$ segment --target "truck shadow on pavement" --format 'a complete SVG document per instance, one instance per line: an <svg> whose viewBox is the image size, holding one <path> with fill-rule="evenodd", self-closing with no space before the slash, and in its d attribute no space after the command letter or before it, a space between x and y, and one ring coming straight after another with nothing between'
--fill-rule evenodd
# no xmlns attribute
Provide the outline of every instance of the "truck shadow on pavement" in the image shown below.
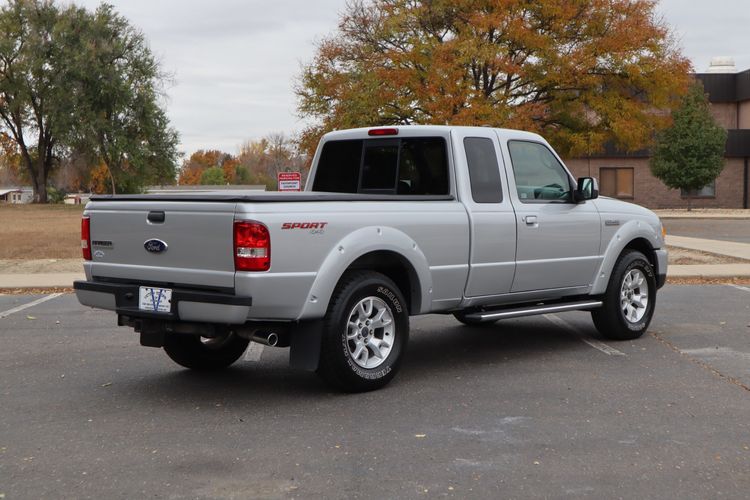
<svg viewBox="0 0 750 500"><path fill-rule="evenodd" d="M458 377L480 377L488 368L501 375L504 370L518 370L520 365L569 358L572 353L593 351L577 338L558 326L527 318L480 326L442 325L436 328L418 327L413 329L401 371L390 385L372 394L413 389L426 381L448 383ZM291 399L297 403L317 401L324 395L332 398L345 397L373 397L362 395L350 395L338 393L326 386L314 373L292 370L287 367L288 349L266 349L260 362L252 363L240 361L229 369L218 372L195 372L178 368L166 360L147 374L115 384L125 398L132 392L140 397L176 405L194 405L213 400L252 403L262 399L264 405L278 403L286 406ZM593 326L590 331L582 330L581 336L593 334Z"/></svg>
<svg viewBox="0 0 750 500"><path fill-rule="evenodd" d="M580 339L561 328L538 318L524 318L474 326L459 325L438 331L424 331L418 330L412 334L401 376L410 379L418 379L423 376L433 377L437 373L449 375L460 375L483 366L525 363L566 356L573 352L590 350ZM580 336L594 337L595 331L592 326L590 330L581 330Z"/></svg>

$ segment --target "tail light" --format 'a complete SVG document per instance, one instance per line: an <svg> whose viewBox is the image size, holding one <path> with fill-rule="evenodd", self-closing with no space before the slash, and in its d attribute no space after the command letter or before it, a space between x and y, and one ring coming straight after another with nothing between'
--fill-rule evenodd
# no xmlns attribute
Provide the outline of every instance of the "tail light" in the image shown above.
<svg viewBox="0 0 750 500"><path fill-rule="evenodd" d="M267 227L261 223L246 221L234 221L234 249L235 271L267 271L270 267L271 250L270 247L270 235Z"/></svg>
<svg viewBox="0 0 750 500"><path fill-rule="evenodd" d="M83 216L81 223L81 246L83 258L86 260L92 260L91 246L90 227L90 220L89 216Z"/></svg>

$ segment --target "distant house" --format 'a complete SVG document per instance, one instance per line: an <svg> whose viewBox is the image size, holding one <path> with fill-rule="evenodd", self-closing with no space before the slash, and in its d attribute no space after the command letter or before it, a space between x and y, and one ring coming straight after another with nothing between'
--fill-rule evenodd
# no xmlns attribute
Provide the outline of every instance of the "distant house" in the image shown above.
<svg viewBox="0 0 750 500"><path fill-rule="evenodd" d="M90 201L91 193L70 193L65 196L64 200L64 204L75 205L87 204Z"/></svg>
<svg viewBox="0 0 750 500"><path fill-rule="evenodd" d="M33 202L33 189L30 187L0 187L0 203L13 204L25 204Z"/></svg>

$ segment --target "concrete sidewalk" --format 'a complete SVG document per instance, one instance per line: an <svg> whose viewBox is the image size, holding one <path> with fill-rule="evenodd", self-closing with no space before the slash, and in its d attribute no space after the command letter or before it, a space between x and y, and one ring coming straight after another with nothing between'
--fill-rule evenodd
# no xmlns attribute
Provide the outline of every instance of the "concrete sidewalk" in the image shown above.
<svg viewBox="0 0 750 500"><path fill-rule="evenodd" d="M78 273L58 273L0 274L0 289L5 288L72 288L74 280L85 280L84 272Z"/></svg>
<svg viewBox="0 0 750 500"><path fill-rule="evenodd" d="M668 269L668 277L693 278L750 278L750 244L667 235L667 245L682 248L721 255L746 260L747 263L690 265L671 265ZM85 279L84 272L78 273L14 274L0 274L0 288L55 288L72 287L74 280Z"/></svg>
<svg viewBox="0 0 750 500"><path fill-rule="evenodd" d="M667 245L691 250L695 250L746 260L750 263L750 244L736 242L688 237L671 235L667 235L666 240Z"/></svg>
<svg viewBox="0 0 750 500"><path fill-rule="evenodd" d="M750 209L695 209L689 212L687 210L667 209L655 209L654 212L662 219L750 219Z"/></svg>
<svg viewBox="0 0 750 500"><path fill-rule="evenodd" d="M668 277L681 278L750 278L750 263L746 264L729 264L707 265L670 265L668 268Z"/></svg>
<svg viewBox="0 0 750 500"><path fill-rule="evenodd" d="M672 265L668 267L668 276L684 278L727 278L740 277L745 278L750 277L750 244L679 236L667 235L666 240L667 245L680 248L716 254L746 260L747 263L690 265Z"/></svg>

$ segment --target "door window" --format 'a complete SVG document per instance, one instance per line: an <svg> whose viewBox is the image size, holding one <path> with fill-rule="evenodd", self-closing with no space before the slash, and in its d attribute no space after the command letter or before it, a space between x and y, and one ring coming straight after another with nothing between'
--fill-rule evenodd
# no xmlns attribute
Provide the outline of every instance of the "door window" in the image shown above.
<svg viewBox="0 0 750 500"><path fill-rule="evenodd" d="M570 202L572 193L570 177L562 165L546 146L542 144L528 141L509 141L508 145L511 157L519 200L524 203L547 202Z"/></svg>

